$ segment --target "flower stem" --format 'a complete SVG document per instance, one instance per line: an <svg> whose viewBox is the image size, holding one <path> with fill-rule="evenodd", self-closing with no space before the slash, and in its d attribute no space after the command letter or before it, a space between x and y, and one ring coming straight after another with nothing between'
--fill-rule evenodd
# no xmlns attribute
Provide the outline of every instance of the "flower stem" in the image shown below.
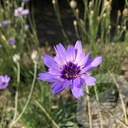
<svg viewBox="0 0 128 128"><path fill-rule="evenodd" d="M57 124L47 112L43 106L36 100L34 99L35 104L43 111L48 118L53 124L56 128L60 128Z"/></svg>
<svg viewBox="0 0 128 128"><path fill-rule="evenodd" d="M100 119L100 124L101 128L103 128L102 118L102 114L101 114L100 110L98 110ZM99 101L99 98L97 92L97 88L98 87L94 86L95 96L96 94L96 100Z"/></svg>
<svg viewBox="0 0 128 128"><path fill-rule="evenodd" d="M121 94L119 85L116 80L111 73L110 75L112 78L119 92L119 96L121 101L122 107L124 114L125 121L126 125L128 125L128 121L126 111L125 105L123 99L122 94Z"/></svg>
<svg viewBox="0 0 128 128"><path fill-rule="evenodd" d="M90 128L92 128L92 119L90 106L90 98L87 94L87 98L88 108L88 112L89 120ZM89 95L89 90L87 85L86 87L86 91Z"/></svg>
<svg viewBox="0 0 128 128"><path fill-rule="evenodd" d="M124 127L128 126L126 123L125 123L120 119L118 119L120 118L116 116L108 109L101 103L95 99L88 93L86 91L86 93L90 98L91 96L91 99L95 101L101 106L103 106L101 107L105 110L118 120L120 124L121 123Z"/></svg>
<svg viewBox="0 0 128 128"><path fill-rule="evenodd" d="M18 120L19 122L20 117L21 118L25 111L30 101L34 87L36 78L37 67L37 63L35 63L34 68L34 76L33 81L31 87L30 93L29 94L28 99L22 111L19 116L18 116L16 120L13 121L10 127L11 128Z"/></svg>
<svg viewBox="0 0 128 128"><path fill-rule="evenodd" d="M61 28L62 33L68 43L69 45L70 43L70 42L67 35L65 31L61 20L60 11L58 3L58 0L55 0L53 3L54 10L57 17L58 22Z"/></svg>
<svg viewBox="0 0 128 128"><path fill-rule="evenodd" d="M15 109L14 116L12 121L12 125L11 123L10 128L13 126L13 122L15 121L17 115L18 101L18 89L20 81L20 66L19 62L16 63L17 67L17 85L15 97Z"/></svg>

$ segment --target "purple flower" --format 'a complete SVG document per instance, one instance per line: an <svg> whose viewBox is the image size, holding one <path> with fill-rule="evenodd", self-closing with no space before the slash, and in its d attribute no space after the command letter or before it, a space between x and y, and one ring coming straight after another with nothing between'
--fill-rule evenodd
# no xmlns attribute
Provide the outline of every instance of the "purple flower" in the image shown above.
<svg viewBox="0 0 128 128"><path fill-rule="evenodd" d="M16 42L14 38L10 38L8 41L8 42L10 45L14 45L15 43Z"/></svg>
<svg viewBox="0 0 128 128"><path fill-rule="evenodd" d="M10 80L10 76L9 78L6 74L5 76L0 76L0 89L5 89L7 87Z"/></svg>
<svg viewBox="0 0 128 128"><path fill-rule="evenodd" d="M5 26L3 27L7 27L10 22L11 21L5 20L0 23L0 27Z"/></svg>
<svg viewBox="0 0 128 128"><path fill-rule="evenodd" d="M22 0L22 2L28 2L30 0Z"/></svg>
<svg viewBox="0 0 128 128"><path fill-rule="evenodd" d="M82 46L81 41L77 41L74 47L70 45L68 46L67 50L64 48L62 44L59 44L54 47L54 48L56 52L56 56L53 58L48 55L44 55L43 58L44 64L49 68L48 72L44 72L39 74L38 77L39 80L47 81L49 82L53 82L53 84L51 87L52 92L55 94L57 94L64 90L67 86L70 86L71 88L72 94L73 94L75 98L79 98L79 97L84 95L84 90L82 86L83 84L88 86L92 86L95 85L96 80L94 77L90 76L90 70L91 70L99 65L102 61L102 57L100 56L98 56L94 58L89 59L90 55L90 52L88 52L85 56L85 54L82 50Z"/></svg>
<svg viewBox="0 0 128 128"><path fill-rule="evenodd" d="M21 15L25 15L29 14L29 10L28 9L24 9L24 11L22 7L20 7L16 9L15 8L14 15L15 16L17 17Z"/></svg>
<svg viewBox="0 0 128 128"><path fill-rule="evenodd" d="M8 20L4 20L2 23L2 24L5 28L9 23L9 21Z"/></svg>

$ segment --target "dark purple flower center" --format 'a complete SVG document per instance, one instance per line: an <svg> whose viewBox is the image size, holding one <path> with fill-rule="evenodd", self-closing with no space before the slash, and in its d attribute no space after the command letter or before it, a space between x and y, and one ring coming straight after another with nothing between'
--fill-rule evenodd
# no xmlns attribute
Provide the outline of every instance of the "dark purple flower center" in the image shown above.
<svg viewBox="0 0 128 128"><path fill-rule="evenodd" d="M71 62L68 62L67 64L63 66L63 69L61 73L61 77L64 79L68 79L69 80L77 77L80 71L80 67L75 64Z"/></svg>

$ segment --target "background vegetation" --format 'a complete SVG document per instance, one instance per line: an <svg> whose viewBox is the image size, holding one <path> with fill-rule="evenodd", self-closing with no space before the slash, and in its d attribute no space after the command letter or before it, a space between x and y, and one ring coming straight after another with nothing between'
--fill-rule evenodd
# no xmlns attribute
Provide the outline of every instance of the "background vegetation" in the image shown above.
<svg viewBox="0 0 128 128"><path fill-rule="evenodd" d="M92 109L89 106L88 102L84 102L76 99L72 96L70 90L68 89L56 96L53 95L50 89L50 84L46 82L39 81L37 78L37 74L43 70L47 70L42 61L41 56L47 53L54 56L53 48L48 44L44 47L40 47L40 43L37 34L33 8L29 4L30 1L5 0L0 2L0 71L0 75L7 75L11 77L8 87L4 90L0 89L0 128L16 128L20 127L29 128L53 128L51 127L64 128L69 127L76 128L85 127L89 128L96 127L94 123L92 123L93 118L90 112L88 111ZM113 91L117 92L112 95L117 98L116 99L120 98L123 111L123 118L114 116L114 119L118 119L119 123L115 123L115 127L121 123L125 128L127 124L126 102L121 97L116 76L110 75L113 74L119 76L121 73L121 66L127 56L128 40L128 33L127 29L128 17L128 4L126 0L123 10L118 10L114 18L111 15L112 5L110 0L93 0L91 1L83 0L83 4L84 12L79 9L77 1L73 0L68 0L64 2L67 2L70 7L75 18L72 24L75 30L76 37L82 41L83 45L83 50L86 52L90 50L91 52L91 57L99 55L103 56L103 61L101 65L91 73L96 76L99 81L94 87L89 88L88 92L91 97L85 95L91 102L96 101L99 106L99 108L103 110L112 115L114 115L111 110L105 105L104 106L101 102L97 102L101 99L99 98L107 94L108 97L104 99L109 101L107 102L110 103L109 98L110 93L106 92L106 90L110 89L111 95ZM70 37L66 35L68 34L63 26L63 21L61 17L61 9L57 0L53 0L52 2L55 13L57 17L57 20L63 35L66 43L61 42L67 47L69 43L70 44L76 43L70 41ZM17 17L14 15L15 11L18 7L22 7L24 9L29 9L29 15L23 15L20 13ZM86 103L84 107L86 110L86 115L85 119L81 116L77 115L79 111L78 103L82 104ZM99 116L99 123L98 127L104 127L104 112L98 112ZM87 124L82 123L82 118L85 122L86 117L88 119ZM118 100L112 100L114 103ZM109 77L105 75L105 74L109 74ZM48 49L51 51L48 53ZM125 85L127 91L127 84L126 86ZM86 92L88 90L85 88ZM100 77L97 76L100 74ZM81 17L81 13L83 14Z"/></svg>

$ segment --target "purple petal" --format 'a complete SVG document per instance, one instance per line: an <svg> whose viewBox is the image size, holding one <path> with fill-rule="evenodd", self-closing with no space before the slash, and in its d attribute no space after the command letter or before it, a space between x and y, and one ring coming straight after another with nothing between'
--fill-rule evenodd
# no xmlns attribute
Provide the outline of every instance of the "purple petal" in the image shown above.
<svg viewBox="0 0 128 128"><path fill-rule="evenodd" d="M9 78L6 74L5 76L0 76L0 89L5 89L7 87L10 80L10 76Z"/></svg>
<svg viewBox="0 0 128 128"><path fill-rule="evenodd" d="M82 69L80 72L80 74L86 73L87 71L91 69L91 66L89 65L83 68Z"/></svg>
<svg viewBox="0 0 128 128"><path fill-rule="evenodd" d="M10 45L14 45L16 41L14 38L9 38L8 42Z"/></svg>
<svg viewBox="0 0 128 128"><path fill-rule="evenodd" d="M81 71L80 74L82 74L90 70L91 70L99 65L102 61L102 57L100 56L93 58L87 61L87 62L85 66Z"/></svg>
<svg viewBox="0 0 128 128"><path fill-rule="evenodd" d="M76 57L77 59L79 57L82 52L82 45L80 40L78 40L75 45Z"/></svg>
<svg viewBox="0 0 128 128"><path fill-rule="evenodd" d="M66 62L67 52L65 48L64 48L62 44L58 44L60 45L56 45L56 47L54 47L55 50L58 56L60 56L60 59L61 57L63 61Z"/></svg>
<svg viewBox="0 0 128 128"><path fill-rule="evenodd" d="M54 83L51 87L51 89L54 95L59 93L65 89L63 86L65 84L62 82L57 82L59 83Z"/></svg>
<svg viewBox="0 0 128 128"><path fill-rule="evenodd" d="M79 77L75 79L74 78L73 83L71 87L72 94L73 94L75 98L78 98L84 95L84 90L81 85L80 82L80 78Z"/></svg>
<svg viewBox="0 0 128 128"><path fill-rule="evenodd" d="M18 17L19 15L18 11L17 13L16 11L14 14L15 17Z"/></svg>
<svg viewBox="0 0 128 128"><path fill-rule="evenodd" d="M79 65L80 67L80 62L84 57L85 59L85 53L83 52L79 55L77 54L76 58L74 62L74 63Z"/></svg>
<svg viewBox="0 0 128 128"><path fill-rule="evenodd" d="M78 51L78 52L82 52L82 45L80 40L78 40L75 45L75 49L79 50Z"/></svg>
<svg viewBox="0 0 128 128"><path fill-rule="evenodd" d="M85 54L84 53L80 53L82 54L77 58L79 59L76 59L75 63L77 63L81 68L85 66L88 61L88 60L90 56L91 51L90 53L89 51L85 57Z"/></svg>
<svg viewBox="0 0 128 128"><path fill-rule="evenodd" d="M16 9L14 10L20 12L23 10L23 9L24 8L20 7Z"/></svg>
<svg viewBox="0 0 128 128"><path fill-rule="evenodd" d="M67 50L68 58L66 58L70 61L74 61L75 59L75 53L76 55L75 50L75 48L73 46L69 45Z"/></svg>
<svg viewBox="0 0 128 128"><path fill-rule="evenodd" d="M86 65L91 65L91 67L97 67L102 61L102 57L100 56L93 58L88 61Z"/></svg>
<svg viewBox="0 0 128 128"><path fill-rule="evenodd" d="M95 85L96 79L94 77L87 75L82 75L81 78L81 83L85 84L86 85L91 86Z"/></svg>
<svg viewBox="0 0 128 128"><path fill-rule="evenodd" d="M62 91L68 86L71 84L71 81L66 80L68 81L54 83L51 87L53 93L56 94L60 93Z"/></svg>
<svg viewBox="0 0 128 128"><path fill-rule="evenodd" d="M62 68L64 64L65 65L66 64L61 57L57 55L57 56L54 57L54 59L59 67Z"/></svg>
<svg viewBox="0 0 128 128"><path fill-rule="evenodd" d="M61 69L57 67L54 67L49 69L49 73L53 75L61 75L62 70Z"/></svg>
<svg viewBox="0 0 128 128"><path fill-rule="evenodd" d="M20 7L16 9L15 8L14 15L14 16L18 17L19 15L19 13L20 15L23 9L24 8Z"/></svg>
<svg viewBox="0 0 128 128"><path fill-rule="evenodd" d="M80 77L78 77L73 80L73 84L78 85L80 84Z"/></svg>
<svg viewBox="0 0 128 128"><path fill-rule="evenodd" d="M57 65L55 61L52 57L48 55L45 55L41 58L43 58L44 62L45 65L50 68L55 67L57 67Z"/></svg>
<svg viewBox="0 0 128 128"><path fill-rule="evenodd" d="M62 79L58 76L51 75L50 73L46 72L47 73L42 73L38 74L38 79L41 80L49 82L56 82L61 80Z"/></svg>
<svg viewBox="0 0 128 128"><path fill-rule="evenodd" d="M9 21L8 20L4 20L2 23L5 28L9 23Z"/></svg>
<svg viewBox="0 0 128 128"><path fill-rule="evenodd" d="M22 10L21 14L24 15L25 15L29 14L29 10L27 9L23 10Z"/></svg>
<svg viewBox="0 0 128 128"><path fill-rule="evenodd" d="M28 2L30 0L22 0L22 2Z"/></svg>

